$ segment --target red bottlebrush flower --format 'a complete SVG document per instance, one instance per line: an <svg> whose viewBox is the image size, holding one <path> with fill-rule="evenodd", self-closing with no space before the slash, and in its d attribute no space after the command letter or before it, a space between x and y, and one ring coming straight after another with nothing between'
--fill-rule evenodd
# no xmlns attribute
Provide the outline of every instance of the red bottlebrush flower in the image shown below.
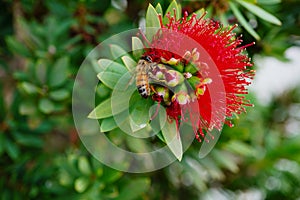
<svg viewBox="0 0 300 200"><path fill-rule="evenodd" d="M169 23L163 24L161 15L159 15L161 26L144 55L152 56L153 61L167 65L171 68L182 72L185 80L190 86L181 91L180 86L165 84L171 88L170 101L166 106L167 114L170 120L175 120L177 125L187 117L192 123L197 140L203 138L204 134L215 128L219 130L221 129L226 118L231 118L234 113L240 114L245 111L245 106L251 105L244 97L247 92L247 88L254 76L254 72L251 68L250 58L242 52L248 45L244 46L240 46L242 42L241 38L236 36L233 32L236 25L231 28L221 26L220 23L209 19L204 19L204 15L198 19L195 13L190 18L186 12L184 17L178 20L174 17L168 15ZM202 47L210 58L205 56L199 46ZM161 102L163 98L156 98ZM213 70L213 65L217 68ZM217 79L220 79L219 83Z"/></svg>

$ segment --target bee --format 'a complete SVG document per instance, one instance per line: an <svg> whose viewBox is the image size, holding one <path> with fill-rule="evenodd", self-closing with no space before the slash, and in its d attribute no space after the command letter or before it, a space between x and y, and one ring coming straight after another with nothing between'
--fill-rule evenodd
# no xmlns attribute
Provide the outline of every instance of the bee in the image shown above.
<svg viewBox="0 0 300 200"><path fill-rule="evenodd" d="M150 56L143 56L138 62L137 66L136 67L136 86L139 93L143 98L148 98L148 96L150 95L151 89L150 91L149 80L152 76L151 71L156 67L157 63L153 62Z"/></svg>

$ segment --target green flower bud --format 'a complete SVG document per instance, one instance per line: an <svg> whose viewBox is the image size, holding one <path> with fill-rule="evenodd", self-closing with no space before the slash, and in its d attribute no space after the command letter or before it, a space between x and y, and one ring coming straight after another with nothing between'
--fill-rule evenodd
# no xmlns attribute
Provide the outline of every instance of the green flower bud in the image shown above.
<svg viewBox="0 0 300 200"><path fill-rule="evenodd" d="M177 65L177 63L181 60L179 59L172 58L169 60L167 60L163 58L161 58L161 61L166 64L173 65Z"/></svg>
<svg viewBox="0 0 300 200"><path fill-rule="evenodd" d="M190 63L185 67L184 71L186 72L190 72L188 73L194 74L198 71L196 66L194 64Z"/></svg>
<svg viewBox="0 0 300 200"><path fill-rule="evenodd" d="M182 92L176 93L174 94L172 98L172 101L176 101L181 105L185 105L189 103L190 101L190 97L186 92L180 91Z"/></svg>
<svg viewBox="0 0 300 200"><path fill-rule="evenodd" d="M179 72L175 70L169 70L165 73L166 81L166 85L171 86L169 87L174 87L180 84L184 81L184 76Z"/></svg>
<svg viewBox="0 0 300 200"><path fill-rule="evenodd" d="M195 87L201 83L201 82L200 78L196 76L193 76L188 79L187 80L188 82L194 90L197 88Z"/></svg>

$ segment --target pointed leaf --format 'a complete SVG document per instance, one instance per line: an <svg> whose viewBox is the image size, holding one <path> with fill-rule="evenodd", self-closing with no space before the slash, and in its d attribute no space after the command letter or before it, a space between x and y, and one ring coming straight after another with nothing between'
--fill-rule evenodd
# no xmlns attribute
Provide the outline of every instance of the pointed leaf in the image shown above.
<svg viewBox="0 0 300 200"><path fill-rule="evenodd" d="M28 82L22 82L19 86L21 90L23 90L25 92L30 95L37 94L41 91L41 89L33 84Z"/></svg>
<svg viewBox="0 0 300 200"><path fill-rule="evenodd" d="M135 68L137 64L131 57L127 56L122 56L122 58L121 58L124 64L128 70L129 71L131 72L134 71Z"/></svg>
<svg viewBox="0 0 300 200"><path fill-rule="evenodd" d="M121 74L123 74L127 72L126 68L122 65L118 63L108 59L101 59L97 61L99 62L98 63L101 69L101 72L105 71L107 72L111 72Z"/></svg>
<svg viewBox="0 0 300 200"><path fill-rule="evenodd" d="M257 0L257 3L260 4L264 4L269 5L281 3L281 0Z"/></svg>
<svg viewBox="0 0 300 200"><path fill-rule="evenodd" d="M112 111L112 99L110 98L108 98L97 106L93 110L88 116L88 118L95 119L100 119L110 117L113 115ZM120 97L117 102L119 103L115 105L113 105L115 109L114 108L114 113L115 115L120 113L125 110L128 109L128 105L129 106L126 98L124 98ZM113 101L115 103L116 100Z"/></svg>
<svg viewBox="0 0 300 200"><path fill-rule="evenodd" d="M200 9L195 12L197 15L197 19L199 19L202 15L203 17L204 12L205 14L205 10L206 9L202 8Z"/></svg>
<svg viewBox="0 0 300 200"><path fill-rule="evenodd" d="M98 61L98 65L96 66L94 66L96 72L100 72L98 73L105 71L108 66L112 65L112 64L114 61L107 59L99 59Z"/></svg>
<svg viewBox="0 0 300 200"><path fill-rule="evenodd" d="M277 25L281 25L282 24L280 20L273 15L261 8L253 4L244 1L240 1L240 0L237 2L240 3L240 4L251 12L259 17L264 20Z"/></svg>
<svg viewBox="0 0 300 200"><path fill-rule="evenodd" d="M182 14L182 9L181 4L177 4L178 8L176 14L176 19L179 20L181 18Z"/></svg>
<svg viewBox="0 0 300 200"><path fill-rule="evenodd" d="M124 55L127 55L127 53L124 49L117 45L113 44L111 44L110 47L111 53L113 57L114 60Z"/></svg>
<svg viewBox="0 0 300 200"><path fill-rule="evenodd" d="M114 89L115 86L119 80L122 76L123 75L115 73L109 72L100 72L97 76L101 82L111 89Z"/></svg>
<svg viewBox="0 0 300 200"><path fill-rule="evenodd" d="M6 151L10 158L14 160L18 158L20 154L20 150L18 146L10 140L6 140L5 147L6 147Z"/></svg>
<svg viewBox="0 0 300 200"><path fill-rule="evenodd" d="M27 46L18 41L14 38L10 36L6 38L6 42L8 47L12 53L24 56L25 57L29 57L31 56L29 51L28 48L25 47Z"/></svg>
<svg viewBox="0 0 300 200"><path fill-rule="evenodd" d="M144 46L142 41L137 37L132 37L132 49L134 57L139 59L142 55L143 54L143 50Z"/></svg>
<svg viewBox="0 0 300 200"><path fill-rule="evenodd" d="M156 12L159 14L163 15L163 11L160 3L158 3L155 8Z"/></svg>
<svg viewBox="0 0 300 200"><path fill-rule="evenodd" d="M114 89L115 86L119 80L127 71L127 70L123 65L119 64L119 63L104 59L99 60L99 64L100 63L104 62L104 64L110 64L108 65L107 65L105 70L104 71L99 73L97 76L102 82L104 84L108 87L112 89ZM122 81L126 81L123 77ZM125 85L127 84L125 83L124 83Z"/></svg>
<svg viewBox="0 0 300 200"><path fill-rule="evenodd" d="M180 8L177 3L176 0L173 0L167 9L165 13L165 15L163 19L163 23L166 24L170 21L169 20L167 17L168 12L171 15L169 16L174 16L174 9L176 13L176 20L179 20L181 16L181 12Z"/></svg>
<svg viewBox="0 0 300 200"><path fill-rule="evenodd" d="M176 126L176 123L173 119L172 123L166 122L162 129L162 133L167 144L167 145L174 155L179 161L181 161L183 153L182 146L181 138Z"/></svg>
<svg viewBox="0 0 300 200"><path fill-rule="evenodd" d="M158 29L159 27L160 29L160 22L158 16L158 14L155 9L151 4L149 4L146 15L146 36L149 41L152 41L153 36L155 35ZM151 28L148 28L149 27Z"/></svg>
<svg viewBox="0 0 300 200"><path fill-rule="evenodd" d="M62 85L67 80L68 76L69 59L68 57L64 57L57 60L57 61L54 65L50 72L49 77L49 86L52 87L58 87Z"/></svg>
<svg viewBox="0 0 300 200"><path fill-rule="evenodd" d="M230 2L229 1L229 5L232 11L237 18L238 20L245 29L257 40L260 40L260 37L251 26L246 20L242 14L238 9L234 3Z"/></svg>
<svg viewBox="0 0 300 200"><path fill-rule="evenodd" d="M107 99L94 108L92 112L88 115L88 118L95 119L99 119L108 117L112 116L111 102L111 98Z"/></svg>
<svg viewBox="0 0 300 200"><path fill-rule="evenodd" d="M103 132L107 132L112 130L118 127L114 119L114 117L108 117L110 118L106 118L102 120L100 127L100 131Z"/></svg>

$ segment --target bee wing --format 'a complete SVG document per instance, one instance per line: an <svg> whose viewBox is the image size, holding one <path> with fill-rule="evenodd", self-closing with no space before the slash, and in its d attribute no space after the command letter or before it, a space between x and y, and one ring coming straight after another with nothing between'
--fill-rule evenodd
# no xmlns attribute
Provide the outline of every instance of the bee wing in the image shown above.
<svg viewBox="0 0 300 200"><path fill-rule="evenodd" d="M132 85L136 77L136 73L129 72L131 73L129 73L131 76L129 80L124 89L127 90L130 85Z"/></svg>

